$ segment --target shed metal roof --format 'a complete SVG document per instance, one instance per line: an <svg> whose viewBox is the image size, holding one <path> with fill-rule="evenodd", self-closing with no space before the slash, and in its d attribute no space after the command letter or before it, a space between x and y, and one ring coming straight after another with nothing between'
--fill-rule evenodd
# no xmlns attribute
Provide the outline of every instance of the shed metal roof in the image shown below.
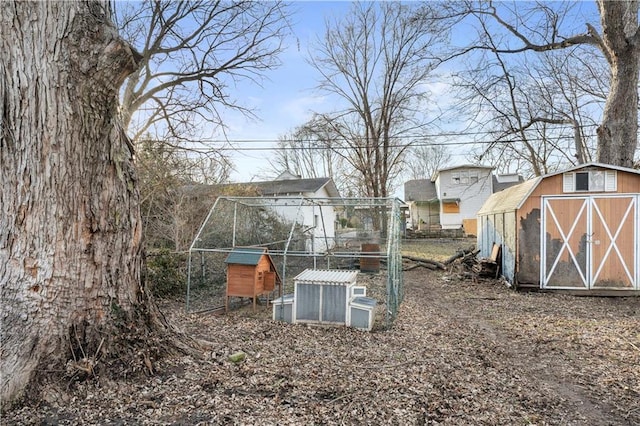
<svg viewBox="0 0 640 426"><path fill-rule="evenodd" d="M357 307L374 308L376 308L375 307L377 303L376 299L371 298L362 296L358 297L355 297L351 302L352 306L356 305Z"/></svg>
<svg viewBox="0 0 640 426"><path fill-rule="evenodd" d="M602 168L620 171L628 173L636 174L640 174L640 170L619 166L596 162L589 162L591 163L580 164L567 169L556 171L543 176L544 178L568 172L572 172L577 170L594 167L598 168Z"/></svg>
<svg viewBox="0 0 640 426"><path fill-rule="evenodd" d="M484 203L477 213L478 216L490 213L499 213L517 210L537 185L542 178L538 177L513 186L492 194Z"/></svg>
<svg viewBox="0 0 640 426"><path fill-rule="evenodd" d="M225 260L225 263L230 264L257 265L259 262L261 257L266 254L266 248L248 247L239 247L233 249L229 254Z"/></svg>
<svg viewBox="0 0 640 426"><path fill-rule="evenodd" d="M337 285L353 283L357 280L358 271L331 270L313 269L307 269L294 278L295 281L317 284L333 284Z"/></svg>

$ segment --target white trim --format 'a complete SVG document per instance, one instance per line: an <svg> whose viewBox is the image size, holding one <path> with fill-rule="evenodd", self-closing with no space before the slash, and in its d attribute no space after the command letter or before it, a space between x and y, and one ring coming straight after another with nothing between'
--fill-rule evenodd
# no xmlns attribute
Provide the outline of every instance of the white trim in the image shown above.
<svg viewBox="0 0 640 426"><path fill-rule="evenodd" d="M617 170L576 170L578 171L564 172L563 175L563 193L587 193L610 192L617 192ZM576 190L576 179L578 174L588 174L588 184L589 188L585 190ZM597 180L596 177L598 174L602 174L601 178L602 180L601 184L596 184Z"/></svg>
<svg viewBox="0 0 640 426"><path fill-rule="evenodd" d="M605 173L605 180L604 191L607 192L616 192L617 190L617 171L615 170L606 170Z"/></svg>
<svg viewBox="0 0 640 426"><path fill-rule="evenodd" d="M588 289L588 280L586 275L581 269L578 261L575 255L569 246L568 242L576 228L578 222L585 210L587 215L587 225L589 222L589 210L586 210L587 202L587 197L573 197L570 199L582 199L583 202L579 212L570 228L569 232L565 235L553 210L549 204L549 200L568 199L565 197L544 197L543 195L542 200L543 205L542 212L543 225L541 235L542 240L541 273L541 284L542 288L549 288L548 283L554 272L565 249L569 255L581 278L585 289ZM562 239L562 245L547 275L546 272L546 238L547 210L552 218ZM589 257L589 246L587 246L587 260ZM552 286L551 288L557 289L565 287ZM568 288L577 288L575 287L567 287Z"/></svg>
<svg viewBox="0 0 640 426"><path fill-rule="evenodd" d="M564 173L563 176L563 192L566 193L571 193L575 192L575 177L574 173Z"/></svg>

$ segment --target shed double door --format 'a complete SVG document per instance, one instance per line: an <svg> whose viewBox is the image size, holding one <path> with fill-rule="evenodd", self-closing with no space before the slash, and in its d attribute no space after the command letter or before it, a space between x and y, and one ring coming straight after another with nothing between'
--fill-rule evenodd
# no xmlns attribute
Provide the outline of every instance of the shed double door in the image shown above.
<svg viewBox="0 0 640 426"><path fill-rule="evenodd" d="M594 289L640 289L640 256L639 252L640 216L639 212L640 196L634 194L626 195L559 197L542 197L541 288Z"/></svg>

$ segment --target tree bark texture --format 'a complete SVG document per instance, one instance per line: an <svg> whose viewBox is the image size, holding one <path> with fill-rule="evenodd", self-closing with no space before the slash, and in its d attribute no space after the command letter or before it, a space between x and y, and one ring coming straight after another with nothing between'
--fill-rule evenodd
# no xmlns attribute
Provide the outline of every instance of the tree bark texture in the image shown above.
<svg viewBox="0 0 640 426"><path fill-rule="evenodd" d="M638 39L638 2L634 0L628 1L614 1L598 0L603 30L603 49L611 68L611 81L610 88L603 114L602 122L597 131L598 137L598 148L597 157L599 162L627 167L633 167L634 154L637 148L638 116L638 92L640 47Z"/></svg>
<svg viewBox="0 0 640 426"><path fill-rule="evenodd" d="M107 348L115 326L132 319L144 310L148 300L141 283L141 223L138 205L137 185L129 142L117 118L117 98L120 85L136 64L136 55L111 26L106 2L0 2L0 230L1 341L0 356L1 405L8 406L19 397L36 374L76 358L93 356Z"/></svg>

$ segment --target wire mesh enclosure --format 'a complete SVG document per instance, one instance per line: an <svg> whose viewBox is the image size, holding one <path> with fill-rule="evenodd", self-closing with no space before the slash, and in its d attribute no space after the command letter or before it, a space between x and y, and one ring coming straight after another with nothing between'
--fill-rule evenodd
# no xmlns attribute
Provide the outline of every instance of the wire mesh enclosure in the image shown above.
<svg viewBox="0 0 640 426"><path fill-rule="evenodd" d="M186 307L188 312L212 310L223 308L227 299L227 278L225 261L231 252L243 247L263 247L270 256L283 284L270 299L294 292L293 278L308 269L358 270L358 285L367 287L367 295L378 301L374 327L386 328L393 323L403 297L403 285L401 247L401 201L394 198L311 198L296 196L280 197L219 197L210 210L189 250ZM231 300L230 308L243 300Z"/></svg>

